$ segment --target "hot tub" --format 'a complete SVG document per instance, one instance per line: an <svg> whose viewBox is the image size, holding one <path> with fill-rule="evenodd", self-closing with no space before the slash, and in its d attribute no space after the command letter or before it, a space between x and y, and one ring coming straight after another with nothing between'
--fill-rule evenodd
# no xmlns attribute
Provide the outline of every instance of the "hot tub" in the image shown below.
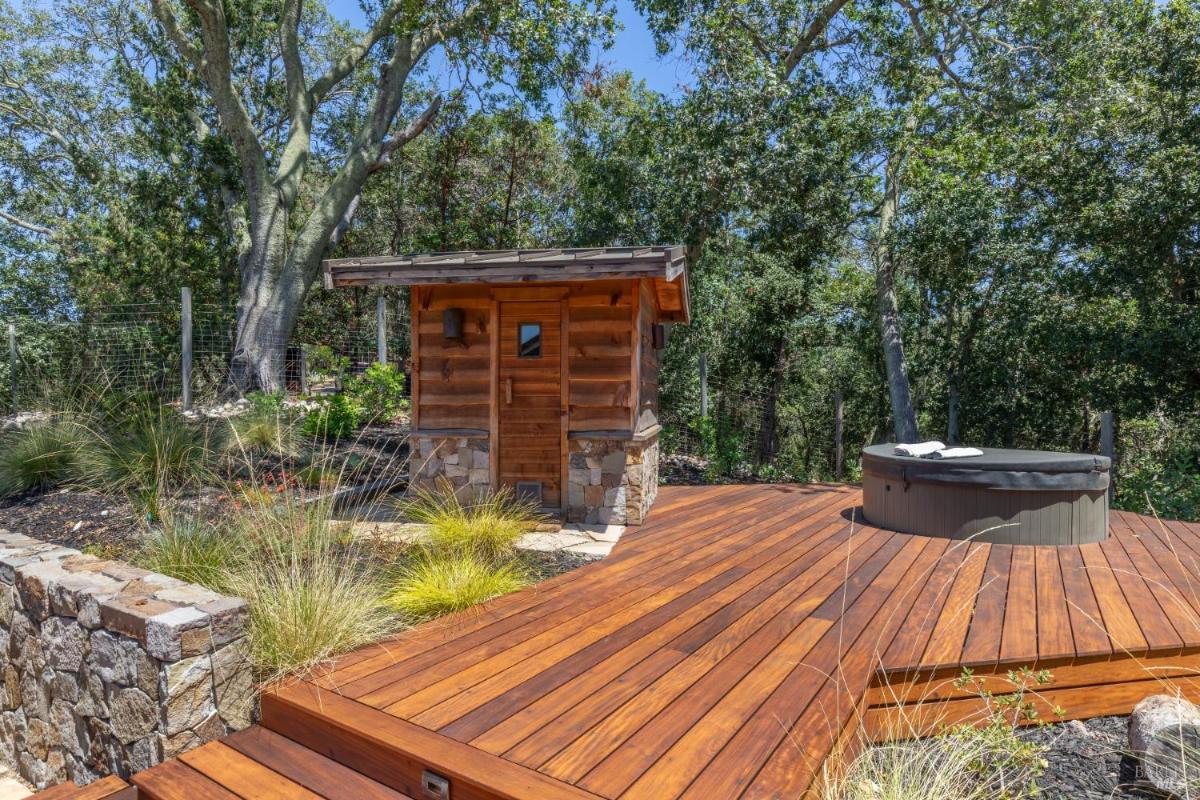
<svg viewBox="0 0 1200 800"><path fill-rule="evenodd" d="M1066 545L1100 541L1108 537L1108 512L1109 458L1095 455L1007 449L985 449L982 456L940 460L895 455L893 443L866 447L863 451L863 515L871 524L891 530L954 539L970 538L987 543Z"/></svg>

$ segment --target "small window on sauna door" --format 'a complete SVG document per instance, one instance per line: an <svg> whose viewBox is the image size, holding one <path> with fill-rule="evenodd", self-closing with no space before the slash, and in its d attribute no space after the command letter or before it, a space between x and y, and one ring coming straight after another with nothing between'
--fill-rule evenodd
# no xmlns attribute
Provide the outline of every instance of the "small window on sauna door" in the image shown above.
<svg viewBox="0 0 1200 800"><path fill-rule="evenodd" d="M519 323L518 328L518 356L522 358L540 358L542 349L542 327L540 323Z"/></svg>

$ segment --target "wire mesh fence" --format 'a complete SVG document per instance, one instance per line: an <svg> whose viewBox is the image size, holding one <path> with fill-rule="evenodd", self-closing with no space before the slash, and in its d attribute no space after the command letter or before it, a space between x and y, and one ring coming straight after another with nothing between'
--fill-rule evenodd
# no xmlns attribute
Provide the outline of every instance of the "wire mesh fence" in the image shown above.
<svg viewBox="0 0 1200 800"><path fill-rule="evenodd" d="M61 407L82 392L94 399L110 392L148 394L163 402L200 407L227 402L236 394L229 380L237 329L233 308L183 299L178 303L94 307L76 317L51 318L19 315L8 319L8 358L0 358L0 390L8 412ZM833 401L800 404L772 393L769 384L746 377L730 378L719 361L694 360L663 371L660 416L664 454L690 461L685 469L712 477L780 479L837 477L836 440ZM262 343L280 355L285 389L298 395L333 393L381 359L406 373L410 336L407 304L381 296L378 303L367 303L347 321L334 324L308 318L287 341Z"/></svg>
<svg viewBox="0 0 1200 800"><path fill-rule="evenodd" d="M232 307L182 301L176 304L164 303L94 307L79 315L55 317L17 314L6 322L6 351L0 359L0 388L3 406L8 412L60 406L83 394L98 396L110 392L146 394L168 403L208 404L229 398L234 392L229 376L236 338L236 319ZM381 358L400 369L405 367L409 338L408 316L402 304L383 304L384 321L381 327L374 314L334 332L300 332L286 341L267 343L284 356L284 378L291 391L315 392L337 391L348 377L358 375Z"/></svg>

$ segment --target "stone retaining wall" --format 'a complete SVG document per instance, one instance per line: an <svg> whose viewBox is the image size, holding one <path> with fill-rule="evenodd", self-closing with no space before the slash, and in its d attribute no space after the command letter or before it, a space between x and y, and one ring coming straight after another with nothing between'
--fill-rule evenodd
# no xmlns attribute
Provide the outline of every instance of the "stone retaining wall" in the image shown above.
<svg viewBox="0 0 1200 800"><path fill-rule="evenodd" d="M589 524L609 524L636 525L642 523L657 493L657 479L659 456L658 436L650 436L632 440L597 438L578 438L570 440L567 504L567 521Z"/></svg>
<svg viewBox="0 0 1200 800"><path fill-rule="evenodd" d="M124 777L251 723L257 692L246 655L246 603L172 578L5 531L0 533L0 745L25 779L39 788L69 780L83 784L113 772Z"/></svg>
<svg viewBox="0 0 1200 800"><path fill-rule="evenodd" d="M411 444L411 458L412 484L413 488L440 491L439 482L443 480L449 483L455 493L466 500L479 499L486 495L490 489L489 450L489 441L487 437L440 436L424 436L413 434Z"/></svg>

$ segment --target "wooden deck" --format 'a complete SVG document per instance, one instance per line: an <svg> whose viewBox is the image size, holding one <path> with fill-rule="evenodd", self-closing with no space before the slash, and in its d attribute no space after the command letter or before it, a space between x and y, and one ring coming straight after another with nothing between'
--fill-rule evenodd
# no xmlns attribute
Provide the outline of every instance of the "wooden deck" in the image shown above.
<svg viewBox="0 0 1200 800"><path fill-rule="evenodd" d="M1011 666L1047 667L1055 674L1041 701L1076 717L1125 712L1142 696L1163 690L1162 680L1196 695L1200 644L1200 526L1113 512L1111 537L1105 543L1056 548L956 542L877 530L858 519L860 494L853 486L755 486L665 487L647 524L628 532L608 559L348 656L321 678L289 685L263 696L263 725L134 777L143 798L190 797L180 781L206 781L214 797L265 797L247 787L272 775L272 797L420 797L423 769L450 778L454 800L597 798L791 798L810 791L826 757L836 748L968 716L978 708L978 700L951 681L967 665L990 687L1004 690L1002 677Z"/></svg>

